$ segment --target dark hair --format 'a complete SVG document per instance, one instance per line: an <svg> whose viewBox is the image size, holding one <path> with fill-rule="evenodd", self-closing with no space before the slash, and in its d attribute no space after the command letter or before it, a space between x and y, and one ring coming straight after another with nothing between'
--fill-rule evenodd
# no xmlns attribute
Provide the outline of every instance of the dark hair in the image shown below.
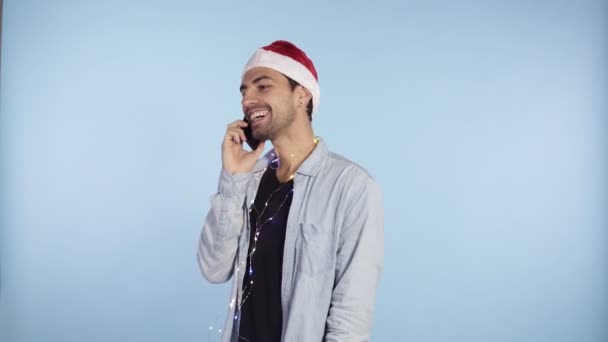
<svg viewBox="0 0 608 342"><path fill-rule="evenodd" d="M306 109L306 111L308 115L310 121L312 121L312 115L313 107L312 98L308 103ZM295 90L296 87L300 85L297 81L294 80L287 76L286 76L288 80L292 91Z"/></svg>

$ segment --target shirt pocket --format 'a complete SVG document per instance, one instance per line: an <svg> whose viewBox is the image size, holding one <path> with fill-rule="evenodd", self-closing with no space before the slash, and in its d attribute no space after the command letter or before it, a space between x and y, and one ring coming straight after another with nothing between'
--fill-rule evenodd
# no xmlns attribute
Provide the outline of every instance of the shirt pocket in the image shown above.
<svg viewBox="0 0 608 342"><path fill-rule="evenodd" d="M334 241L333 235L330 231L324 230L317 224L311 223L301 223L298 238L298 247L299 251L298 270L306 275L313 276L327 272L333 269L335 254L333 249Z"/></svg>

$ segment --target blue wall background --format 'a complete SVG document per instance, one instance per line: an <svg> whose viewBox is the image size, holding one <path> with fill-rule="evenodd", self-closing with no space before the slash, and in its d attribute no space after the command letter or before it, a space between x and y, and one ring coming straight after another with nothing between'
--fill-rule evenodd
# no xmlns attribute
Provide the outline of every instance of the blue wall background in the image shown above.
<svg viewBox="0 0 608 342"><path fill-rule="evenodd" d="M607 50L608 6L605 1L444 1L308 2L100 1L6 1L3 7L0 126L1 248L0 341L208 341L208 325L226 310L228 285L210 285L199 274L195 257L198 234L219 174L221 141L226 124L241 117L238 88L242 66L255 49L276 39L289 39L303 47L317 64L323 97L313 126L331 148L365 166L383 187L386 206L386 268L379 291L373 341L460 341L599 342L608 340L608 199Z"/></svg>

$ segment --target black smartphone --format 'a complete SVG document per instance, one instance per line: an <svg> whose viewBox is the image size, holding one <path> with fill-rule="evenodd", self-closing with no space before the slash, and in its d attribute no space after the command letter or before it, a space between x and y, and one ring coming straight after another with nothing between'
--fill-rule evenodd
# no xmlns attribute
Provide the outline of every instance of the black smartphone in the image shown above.
<svg viewBox="0 0 608 342"><path fill-rule="evenodd" d="M248 123L248 126L243 129L246 137L246 141L252 150L258 149L257 148L260 142L252 137L252 130L250 125L245 115L244 119L242 120Z"/></svg>

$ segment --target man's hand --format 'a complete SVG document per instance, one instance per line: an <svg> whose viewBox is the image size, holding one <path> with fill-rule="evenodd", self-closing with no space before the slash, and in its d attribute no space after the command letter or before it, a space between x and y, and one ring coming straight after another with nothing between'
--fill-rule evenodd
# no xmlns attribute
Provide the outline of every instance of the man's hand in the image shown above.
<svg viewBox="0 0 608 342"><path fill-rule="evenodd" d="M248 126L248 123L242 120L236 120L227 126L227 130L222 145L222 158L223 168L232 175L236 173L245 173L251 171L257 160L263 151L264 149L264 143L262 140L256 150L248 152L244 150L242 145L246 140L245 134L243 128Z"/></svg>

